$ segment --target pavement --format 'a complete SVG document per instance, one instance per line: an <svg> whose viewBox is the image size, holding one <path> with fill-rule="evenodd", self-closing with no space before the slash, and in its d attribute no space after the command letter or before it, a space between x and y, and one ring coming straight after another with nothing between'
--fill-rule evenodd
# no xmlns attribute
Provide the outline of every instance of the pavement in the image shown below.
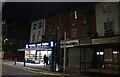
<svg viewBox="0 0 120 77"><path fill-rule="evenodd" d="M16 62L16 66L14 61L6 60L2 60L2 63L6 65L10 65L9 66L21 69L21 68L27 70L32 71L37 73L41 73L47 75L51 75L63 77L80 77L80 74L69 74L57 72L50 72L50 66L48 65L43 66L45 65L43 64L35 64L29 63L25 63L25 68L24 66L24 62ZM84 77L90 77L88 76L81 76ZM4 68L4 67L3 66L3 68Z"/></svg>
<svg viewBox="0 0 120 77"><path fill-rule="evenodd" d="M49 71L50 69L48 68L51 68L47 65L44 66L44 64L37 64L29 63L25 63L25 67L24 66L24 62L20 62L18 61L17 60L16 65L14 61L7 60L3 60L4 65L5 64L14 65L12 66L22 67L31 69L35 69L41 71Z"/></svg>
<svg viewBox="0 0 120 77"><path fill-rule="evenodd" d="M110 74L108 76L108 74L94 73L85 73L71 74L66 73L54 72L50 72L50 68L49 65L45 65L44 67L44 64L38 64L26 63L24 68L24 62L16 62L16 66L14 61L7 60L3 60L2 64L3 62L3 64L11 66L17 68L21 69L21 68L26 70L34 72L43 74L47 75L51 75L63 77L120 77L118 74L118 76Z"/></svg>

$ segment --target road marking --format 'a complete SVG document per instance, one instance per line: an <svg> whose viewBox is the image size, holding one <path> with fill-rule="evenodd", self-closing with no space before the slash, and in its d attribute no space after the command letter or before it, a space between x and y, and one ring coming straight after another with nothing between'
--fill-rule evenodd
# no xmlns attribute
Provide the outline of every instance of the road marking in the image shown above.
<svg viewBox="0 0 120 77"><path fill-rule="evenodd" d="M49 75L57 76L64 77L66 77L64 75L66 74L59 73L55 73L47 72L39 71L38 69L34 69L25 67L22 67L18 66L20 67L13 65L16 67L12 67L14 66L11 64L4 63L2 64L8 65L13 68L16 68L19 69L31 72L38 74Z"/></svg>

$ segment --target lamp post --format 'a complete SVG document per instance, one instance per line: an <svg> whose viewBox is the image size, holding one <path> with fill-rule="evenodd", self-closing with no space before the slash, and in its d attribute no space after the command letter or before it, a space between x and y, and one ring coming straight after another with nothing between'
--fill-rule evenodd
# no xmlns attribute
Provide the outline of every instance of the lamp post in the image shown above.
<svg viewBox="0 0 120 77"><path fill-rule="evenodd" d="M66 66L65 68L66 64L66 32L64 32L64 56L63 60L64 58L63 70L64 74L66 71Z"/></svg>
<svg viewBox="0 0 120 77"><path fill-rule="evenodd" d="M56 40L55 53L54 52L55 56L54 55L55 60L54 58L55 62L54 60L55 64L54 67L54 71L58 71L60 69L58 67L59 63L59 59L60 53L59 55L60 49L60 37L58 36L59 30L59 16L58 11L57 9L56 16L56 36L55 40ZM60 3L57 3L57 7L58 9L58 4Z"/></svg>

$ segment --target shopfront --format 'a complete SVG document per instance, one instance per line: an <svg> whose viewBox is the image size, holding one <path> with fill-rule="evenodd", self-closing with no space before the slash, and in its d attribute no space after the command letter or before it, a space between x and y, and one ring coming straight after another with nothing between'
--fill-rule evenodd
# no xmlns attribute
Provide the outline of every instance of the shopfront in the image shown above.
<svg viewBox="0 0 120 77"><path fill-rule="evenodd" d="M117 37L112 37L102 38L92 39L92 44L89 46L83 46L79 47L81 48L80 53L81 51L80 60L80 71L83 72L91 72L104 73L115 74L119 74L120 72L120 49L119 36L115 36ZM89 47L89 51L88 49Z"/></svg>
<svg viewBox="0 0 120 77"><path fill-rule="evenodd" d="M53 41L49 42L32 43L26 44L25 51L25 61L29 63L35 63L44 64L44 59L45 61L44 57L45 59L46 57L46 64L50 64L51 60L52 62L52 57L53 45Z"/></svg>

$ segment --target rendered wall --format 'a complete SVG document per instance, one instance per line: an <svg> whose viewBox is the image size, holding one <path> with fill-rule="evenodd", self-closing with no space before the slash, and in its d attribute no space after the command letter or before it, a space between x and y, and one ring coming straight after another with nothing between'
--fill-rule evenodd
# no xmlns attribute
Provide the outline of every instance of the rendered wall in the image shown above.
<svg viewBox="0 0 120 77"><path fill-rule="evenodd" d="M41 41L41 36L44 35L45 27L45 21L46 20L42 19L31 23L31 30L30 39L30 43ZM36 29L33 30L34 24L36 24ZM40 23L39 25L40 22L41 24L41 28L39 28ZM33 42L33 37L35 40Z"/></svg>
<svg viewBox="0 0 120 77"><path fill-rule="evenodd" d="M100 3L96 4L96 9L95 7L96 11L96 27L98 35L99 36L104 36L104 24L107 20L108 17L110 22L111 20L114 32L115 36L116 35L120 34L119 27L120 29L118 21L118 13L119 15L118 8L118 3L116 2L112 2L114 3L111 3L112 8L111 6L111 12L105 13L104 9L103 9L105 5L106 4L108 3Z"/></svg>

